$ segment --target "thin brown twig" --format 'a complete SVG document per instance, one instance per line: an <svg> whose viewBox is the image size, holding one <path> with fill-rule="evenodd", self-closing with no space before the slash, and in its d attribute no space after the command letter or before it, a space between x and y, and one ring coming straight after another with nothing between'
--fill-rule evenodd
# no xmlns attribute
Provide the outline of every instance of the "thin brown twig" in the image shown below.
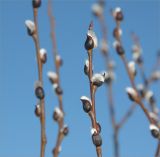
<svg viewBox="0 0 160 157"><path fill-rule="evenodd" d="M116 122L115 113L115 108L113 100L112 91L112 81L108 83L108 94L109 110L111 119L112 127L114 132L113 133L114 149L114 155L115 157L119 157L120 156L119 149L119 140L118 138L119 134L119 130L122 126L132 114L136 105L131 106L127 112L119 123ZM105 21L104 14L100 14L102 15L98 16L99 22L101 26L102 37L103 41L107 43L107 27ZM102 51L102 53L105 57L106 65L106 69L110 71L112 71L112 69L110 69L110 65L109 64L111 60L109 54L109 52L106 48L106 51Z"/></svg>
<svg viewBox="0 0 160 157"><path fill-rule="evenodd" d="M132 80L132 75L130 73L129 68L127 63L129 62L127 61L125 55L122 55L121 58L125 66L126 70L128 74L129 79L134 90L136 91L137 95L137 100L135 100L138 105L139 103L139 105L143 111L146 116L148 120L151 124L155 124L155 123L152 118L151 118L149 113L142 101L141 96L140 97L136 88L136 86L133 79Z"/></svg>
<svg viewBox="0 0 160 157"><path fill-rule="evenodd" d="M133 76L132 75L130 72L128 65L128 62L125 56L125 54L121 54L123 55L120 55L120 57L122 60L128 75L131 85L135 91L137 95L137 97L135 101L140 106L147 118L150 124L154 124L156 125L152 118L150 116L148 111L145 107L145 106L142 101L141 97L140 97L136 88L136 87ZM116 26L119 30L120 28L120 21L116 21ZM118 38L115 40L119 41L119 42L122 46L121 38Z"/></svg>
<svg viewBox="0 0 160 157"><path fill-rule="evenodd" d="M149 86L152 82L153 84L152 74L156 69L158 66L159 62L159 58L157 58L157 60L155 64L152 69L150 76L147 78L145 74L144 65L144 64L143 60L141 59L142 61L139 63L138 61L137 64L138 66L140 71L141 77L142 78L145 89L145 91L149 90ZM132 31L131 36L134 43L134 45L136 45L140 52L141 47L140 42L138 36L134 33ZM152 105L154 104L149 101L148 103L152 111L157 115L159 114L156 112L154 112L154 108L156 105L157 104ZM142 58L142 56L139 57Z"/></svg>
<svg viewBox="0 0 160 157"><path fill-rule="evenodd" d="M36 8L33 9L34 16L35 30L35 34L33 36L34 41L36 49L37 62L38 66L38 74L39 80L42 84L43 85L42 71L43 65L40 59L39 53L40 49L39 41L38 26L38 21L37 19L38 9ZM43 98L41 101L40 99L41 113L40 119L41 125L41 151L40 156L43 157L45 156L45 147L47 142L46 138L45 125L45 103Z"/></svg>
<svg viewBox="0 0 160 157"><path fill-rule="evenodd" d="M157 147L155 155L155 157L160 157L160 141L158 141Z"/></svg>
<svg viewBox="0 0 160 157"><path fill-rule="evenodd" d="M50 23L51 33L52 44L53 48L52 46L53 57L55 65L55 68L57 76L57 82L60 87L60 75L59 68L60 68L58 64L56 59L58 55L57 47L56 43L55 28L55 23L54 16L52 14L52 4L51 0L48 0L48 15ZM58 128L58 133L57 137L56 144L53 150L53 155L54 157L58 157L60 151L60 147L63 139L65 135L64 134L62 130L63 130L64 124L64 116L58 121L59 130ZM57 96L59 103L59 107L63 114L64 115L63 102L62 98L62 94L57 94Z"/></svg>
<svg viewBox="0 0 160 157"><path fill-rule="evenodd" d="M89 77L90 89L90 93L92 105L92 112L89 113L91 114L89 114L91 118L92 123L92 127L95 128L97 129L95 130L99 129L97 127L96 115L95 102L95 96L96 88L94 87L92 82L91 79L93 75L92 64L92 49L90 50L88 50L88 54L89 66ZM96 147L97 156L100 157L102 157L102 153L100 145L99 147Z"/></svg>
<svg viewBox="0 0 160 157"><path fill-rule="evenodd" d="M119 122L118 124L118 128L122 128L122 127L126 122L128 119L132 114L134 110L137 105L138 104L133 103L125 114Z"/></svg>

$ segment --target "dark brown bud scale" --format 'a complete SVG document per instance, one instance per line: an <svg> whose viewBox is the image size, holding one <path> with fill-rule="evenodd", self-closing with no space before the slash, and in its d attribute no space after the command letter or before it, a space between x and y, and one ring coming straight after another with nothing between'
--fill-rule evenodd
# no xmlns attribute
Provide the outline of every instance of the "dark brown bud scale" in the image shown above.
<svg viewBox="0 0 160 157"><path fill-rule="evenodd" d="M83 109L86 113L90 112L92 107L89 101L85 101L84 103L83 101Z"/></svg>
<svg viewBox="0 0 160 157"><path fill-rule="evenodd" d="M102 144L102 139L100 135L98 134L93 134L92 137L93 144L97 147L100 147Z"/></svg>
<svg viewBox="0 0 160 157"><path fill-rule="evenodd" d="M27 28L27 32L29 36L34 36L32 35L36 32L29 30L31 29Z"/></svg>
<svg viewBox="0 0 160 157"><path fill-rule="evenodd" d="M117 45L116 48L116 52L117 50L118 55L123 55L125 52L122 46L121 45Z"/></svg>
<svg viewBox="0 0 160 157"><path fill-rule="evenodd" d="M42 99L45 97L44 91L42 87L41 86L37 86L39 87L36 87L35 92L36 97L41 100Z"/></svg>
<svg viewBox="0 0 160 157"><path fill-rule="evenodd" d="M134 96L133 98L132 94L128 93L128 96L131 101L135 101Z"/></svg>
<svg viewBox="0 0 160 157"><path fill-rule="evenodd" d="M99 134L101 131L101 126L99 122L97 122L97 130Z"/></svg>
<svg viewBox="0 0 160 157"><path fill-rule="evenodd" d="M38 103L38 105L36 105L35 110L35 115L38 117L42 116L41 115L41 107Z"/></svg>
<svg viewBox="0 0 160 157"><path fill-rule="evenodd" d="M160 135L159 131L154 129L150 131L152 132L151 133L154 138L158 138Z"/></svg>
<svg viewBox="0 0 160 157"><path fill-rule="evenodd" d="M58 121L60 117L58 113L54 111L53 114L53 120Z"/></svg>
<svg viewBox="0 0 160 157"><path fill-rule="evenodd" d="M41 58L41 61L44 65L47 61L47 56L46 52L43 56L43 58Z"/></svg>
<svg viewBox="0 0 160 157"><path fill-rule="evenodd" d="M41 0L32 0L32 4L33 8L39 8L41 5Z"/></svg>
<svg viewBox="0 0 160 157"><path fill-rule="evenodd" d="M88 75L89 73L89 69L85 63L84 67L84 71L85 75Z"/></svg>
<svg viewBox="0 0 160 157"><path fill-rule="evenodd" d="M67 136L69 132L69 129L66 125L63 129L63 132L64 136Z"/></svg>
<svg viewBox="0 0 160 157"><path fill-rule="evenodd" d="M56 94L58 95L62 95L63 93L63 91L60 86L57 86L55 89Z"/></svg>
<svg viewBox="0 0 160 157"><path fill-rule="evenodd" d="M115 17L116 20L118 21L122 21L124 19L122 11L121 11L117 12L117 13Z"/></svg>
<svg viewBox="0 0 160 157"><path fill-rule="evenodd" d="M92 38L93 37L87 36L87 38L85 42L85 48L87 51L93 49L94 47L94 42Z"/></svg>
<svg viewBox="0 0 160 157"><path fill-rule="evenodd" d="M119 28L116 27L113 31L113 34L114 38L119 39L120 37L120 32Z"/></svg>

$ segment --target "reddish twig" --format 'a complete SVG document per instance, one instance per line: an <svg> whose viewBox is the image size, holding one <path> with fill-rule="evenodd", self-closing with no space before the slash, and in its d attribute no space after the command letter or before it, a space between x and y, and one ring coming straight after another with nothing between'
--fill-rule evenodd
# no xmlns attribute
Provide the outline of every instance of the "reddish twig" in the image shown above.
<svg viewBox="0 0 160 157"><path fill-rule="evenodd" d="M119 42L120 49L117 51L120 51L119 56L120 54L120 57L122 60L126 70L131 84L133 89L135 90L137 96L136 97L134 101L140 106L147 118L150 124L154 124L156 125L152 118L150 116L148 111L145 107L140 96L139 95L137 90L136 87L134 80L134 78L130 72L128 65L128 62L125 56L124 51L123 49L121 40L120 35L116 36L115 35L115 39ZM116 29L121 30L120 27L121 20L123 20L123 16L121 11L119 11L118 14L116 13L118 15L114 15L114 17L116 21Z"/></svg>
<svg viewBox="0 0 160 157"><path fill-rule="evenodd" d="M33 36L34 41L36 49L37 60L38 66L38 72L39 80L42 84L43 85L42 71L43 65L40 59L40 52L39 54L40 50L39 40L38 25L38 21L37 19L38 9L36 8L33 9L34 15L35 30L35 34ZM43 98L41 101L40 99L41 113L40 119L41 125L41 151L40 156L43 157L45 156L45 146L47 142L46 138L45 127L45 103Z"/></svg>
<svg viewBox="0 0 160 157"><path fill-rule="evenodd" d="M122 126L127 120L131 115L133 112L136 105L135 104L129 108L128 112L127 112L119 123L116 122L115 113L115 108L113 100L112 91L113 90L112 83L112 78L109 79L111 80L107 83L108 87L108 98L109 110L111 121L112 126L113 130L113 134L114 148L114 155L115 157L119 157L120 156L119 149L119 130ZM113 70L111 66L110 67L111 60L110 58L108 49L107 44L107 27L105 22L105 18L103 13L101 14L99 14L95 12L94 14L96 15L99 21L101 28L102 36L102 40L104 45L102 45L101 51L105 58L106 64L106 68L109 73L113 73ZM99 0L97 4L97 5L101 6L101 9L105 8L104 7L104 1L102 6L101 0Z"/></svg>
<svg viewBox="0 0 160 157"><path fill-rule="evenodd" d="M55 65L56 75L57 76L56 83L60 90L61 91L55 90L56 92L59 103L59 108L63 115L63 116L62 116L57 120L56 120L58 124L59 127L58 132L56 143L56 144L53 150L53 155L54 157L58 157L60 150L61 144L64 137L64 136L68 134L68 127L64 126L64 111L63 107L62 94L62 89L59 87L61 87L60 82L60 67L61 61L57 60L58 56L59 57L57 49L56 41L55 30L55 25L54 18L52 14L52 4L51 0L48 0L48 14L50 22L51 34L52 44L53 48L52 46L53 57Z"/></svg>
<svg viewBox="0 0 160 157"><path fill-rule="evenodd" d="M92 129L91 131L92 135L92 139L93 143L96 147L97 157L102 157L102 149L101 151L102 140L100 134L101 128L99 123L97 123L96 116L95 99L96 89L100 86L101 86L104 81L100 80L97 81L97 78L94 80L92 60L93 50L97 45L97 39L94 32L93 31L93 23L91 22L89 26L88 32L87 34L87 38L85 42L85 49L87 50L88 56L88 63L86 66L86 71L84 71L87 76L88 76L90 89L90 94L91 100L85 96L83 96L82 95L81 100L83 104L83 108L86 113L88 113L89 116L92 124ZM100 74L98 74L98 79L100 76L103 80L103 76Z"/></svg>
<svg viewBox="0 0 160 157"><path fill-rule="evenodd" d="M155 155L155 157L160 157L160 141L158 141L157 147Z"/></svg>

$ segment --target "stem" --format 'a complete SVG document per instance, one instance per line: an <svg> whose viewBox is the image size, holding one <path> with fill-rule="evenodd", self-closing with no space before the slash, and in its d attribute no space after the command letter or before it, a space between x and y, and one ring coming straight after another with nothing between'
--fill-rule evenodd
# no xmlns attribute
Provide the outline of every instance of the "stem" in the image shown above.
<svg viewBox="0 0 160 157"><path fill-rule="evenodd" d="M137 92L136 86L133 79L132 78L131 74L130 73L126 58L125 59L125 55L122 55L121 58L125 66L127 72L132 86L136 92L137 94L137 98L136 103L139 104L139 105L145 114L149 121L151 123L155 124L155 123L150 116L148 111L145 107L142 101L140 96L138 94L138 90Z"/></svg>
<svg viewBox="0 0 160 157"><path fill-rule="evenodd" d="M114 143L114 155L115 157L119 157L119 143L118 138L119 132L117 128L114 132L114 137L113 135Z"/></svg>
<svg viewBox="0 0 160 157"><path fill-rule="evenodd" d="M138 104L133 103L130 107L128 111L126 113L118 124L118 128L122 128L122 127L128 119L132 114L134 110L137 105Z"/></svg>
<svg viewBox="0 0 160 157"><path fill-rule="evenodd" d="M116 123L115 112L115 107L113 102L112 89L112 83L111 81L108 85L108 95L109 109L111 121L112 126L114 134L113 132L114 151L115 157L119 157L120 156L119 149L119 142L118 138L119 134L119 128L123 126L120 123L120 125ZM107 44L107 39L106 41L107 35L107 27L105 23L104 15L102 15L98 18L101 26L102 34L102 38ZM109 63L110 61L109 52L107 51L104 53L103 51L102 54L104 54L104 55L107 67L105 68L109 71L111 71L114 69L110 69ZM131 105L131 110L130 108L126 115L124 115L124 119L122 119L122 121L123 125L132 113L134 109Z"/></svg>
<svg viewBox="0 0 160 157"><path fill-rule="evenodd" d="M63 126L63 122L61 122L63 121L59 122L59 128L57 138L56 144L53 150L53 155L54 157L58 157L59 151L60 153L60 148L62 141L64 137L64 135L61 130L61 129Z"/></svg>
<svg viewBox="0 0 160 157"><path fill-rule="evenodd" d="M96 147L97 157L102 157L102 152L101 147Z"/></svg>
<svg viewBox="0 0 160 157"><path fill-rule="evenodd" d="M54 18L52 14L52 4L51 0L48 0L48 15L50 23L51 32L50 32L52 43L52 50L53 58L55 66L55 70L58 77L58 78L57 82L60 87L60 73L59 68L60 68L58 64L57 63L56 58L58 55L56 40L55 31L55 27ZM59 127L57 136L56 145L54 146L53 153L53 157L58 157L60 149L61 144L64 137L64 135L62 131L64 124L64 115L59 122L58 120L58 125ZM62 95L57 95L58 100L59 104L59 107L60 109L63 113L64 114L63 104L63 100Z"/></svg>
<svg viewBox="0 0 160 157"><path fill-rule="evenodd" d="M89 65L89 76L90 86L90 90L92 105L92 109L95 116L95 120L96 118L95 105L95 100L94 96L95 92L93 90L93 85L91 81L93 75L92 66L92 50L90 50L88 51Z"/></svg>
<svg viewBox="0 0 160 157"><path fill-rule="evenodd" d="M119 132L119 128L117 127L118 125L116 123L115 114L115 110L113 101L112 90L112 83L109 83L108 86L108 93L109 107L110 114L111 120L113 131L113 135L114 149L114 155L115 157L119 157L120 156L119 153L119 142L118 138Z"/></svg>
<svg viewBox="0 0 160 157"><path fill-rule="evenodd" d="M160 141L158 141L157 149L156 150L155 157L159 157L160 155Z"/></svg>
<svg viewBox="0 0 160 157"><path fill-rule="evenodd" d="M92 50L88 50L88 54L89 66L89 75L90 91L92 105L92 109L90 113L89 112L90 119L91 117L92 127L95 128L97 131L97 123L96 116L95 101L95 96L96 88L93 84L91 80L93 75L92 66ZM102 157L102 152L101 147L96 147L97 157Z"/></svg>
<svg viewBox="0 0 160 157"><path fill-rule="evenodd" d="M35 35L33 35L33 37L36 49L37 62L38 66L38 76L39 80L42 84L43 86L42 70L42 66L43 66L41 61L40 58L39 54L40 48L39 41L38 26L38 22L37 17L38 11L35 7L33 11L34 12L34 16L35 30ZM46 138L45 125L45 102L43 98L41 101L40 99L40 104L42 112L40 117L41 129L41 146L40 157L44 157L45 155L45 147L47 142Z"/></svg>
<svg viewBox="0 0 160 157"><path fill-rule="evenodd" d="M146 78L144 70L143 63L141 64L142 65L138 64L140 70L141 76L143 80L144 85L147 87L148 87L148 80Z"/></svg>

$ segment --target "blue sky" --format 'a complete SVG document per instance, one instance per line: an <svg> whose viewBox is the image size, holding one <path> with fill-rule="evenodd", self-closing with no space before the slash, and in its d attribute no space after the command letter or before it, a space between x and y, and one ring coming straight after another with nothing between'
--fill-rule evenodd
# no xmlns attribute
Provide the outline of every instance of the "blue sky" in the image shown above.
<svg viewBox="0 0 160 157"><path fill-rule="evenodd" d="M32 157L39 156L40 142L40 126L39 121L34 114L34 108L37 101L34 94L34 83L37 78L37 68L34 44L31 38L27 35L24 23L25 19L33 19L31 2L26 0L0 0L0 71L1 75L0 80L0 125L0 157ZM96 152L91 140L90 130L91 124L87 115L83 112L80 97L83 95L89 96L89 88L88 81L83 72L83 67L87 54L84 48L84 43L88 26L92 19L94 22L94 29L99 39L101 38L100 26L96 18L91 15L91 6L96 1L92 0L87 1L83 0L59 0L53 1L53 10L56 21L56 34L58 50L64 61L64 65L61 70L61 80L64 91L64 106L66 114L66 122L70 128L70 135L64 139L60 156L73 157L73 156L96 157ZM130 31L136 32L140 38L144 56L146 73L148 76L156 59L156 53L160 46L160 0L133 0L129 1L125 0L111 0L107 2L105 13L108 30L108 36L111 56L116 62L116 79L114 85L114 99L116 107L116 118L119 120L127 110L131 104L125 92L125 87L130 85L126 72L120 59L112 47L113 38L112 37L112 30L116 26L109 12L110 8L119 6L124 10L125 19L122 25L123 35L122 39L125 46L127 59L131 61L131 50L132 42L130 36ZM151 136L148 128L149 124L140 108L138 106L133 115L126 124L120 133L121 157L150 157L154 156L157 142ZM53 110L58 102L46 75L48 70L54 70L54 66L51 53L52 47L49 35L50 31L49 23L47 13L47 1L42 1L42 6L39 10L39 21L40 43L42 48L46 48L48 52L48 61L44 68L44 82L46 94L46 130L48 142L46 148L46 157L52 156L51 151L55 143L57 132L57 125L52 119ZM103 156L113 157L112 134L112 130L109 117L106 94L106 88L102 87L97 92L96 99L97 117L102 126L103 147L102 145ZM105 64L101 54L98 48L94 52L94 69L96 73L104 70ZM151 87L156 93L156 98L160 103L160 94L159 83ZM135 81L138 83L143 82L138 75Z"/></svg>

